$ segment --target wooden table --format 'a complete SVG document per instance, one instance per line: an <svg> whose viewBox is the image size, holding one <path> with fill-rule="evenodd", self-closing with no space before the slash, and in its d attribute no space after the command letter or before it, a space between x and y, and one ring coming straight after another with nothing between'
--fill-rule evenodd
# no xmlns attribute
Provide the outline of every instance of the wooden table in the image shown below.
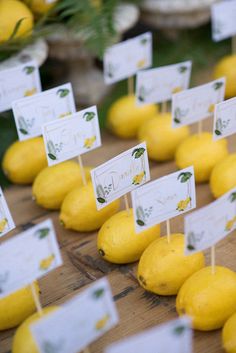
<svg viewBox="0 0 236 353"><path fill-rule="evenodd" d="M145 292L139 285L136 279L137 264L119 266L110 264L99 257L96 248L96 232L84 234L64 230L60 225L58 219L58 212L49 212L37 206L31 199L31 187L24 187L14 186L6 190L5 194L17 226L10 236L18 233L49 217L53 220L56 230L64 263L59 269L55 270L39 281L41 290L41 301L43 306L61 304L83 290L85 286L102 277L107 276L111 284L115 300L120 317L120 324L96 342L90 346L92 353L101 353L107 345L112 342L134 334L143 330L168 321L177 317L175 309L175 297L162 297ZM99 165L119 153L135 145L138 141L121 141L105 133L103 137L103 147L84 156L84 165ZM194 332L194 352L199 353L222 353L221 342L221 330L208 333ZM236 243L235 233L231 235L217 245L216 252L216 260L218 264L227 266L236 271L236 259L235 255ZM150 162L152 180L176 170L174 162L159 164ZM213 201L208 184L197 185L197 206L201 207L209 202ZM14 329L0 333L0 353L6 353L10 352ZM179 216L171 221L171 232L183 232L183 218ZM206 252L207 261L209 265L209 252ZM165 227L162 227L162 234L165 235ZM230 142L233 151L233 137Z"/></svg>

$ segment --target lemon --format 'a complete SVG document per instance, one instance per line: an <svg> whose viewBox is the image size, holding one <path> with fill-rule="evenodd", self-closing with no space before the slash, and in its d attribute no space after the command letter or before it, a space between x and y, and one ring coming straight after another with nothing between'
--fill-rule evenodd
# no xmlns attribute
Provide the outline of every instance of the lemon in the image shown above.
<svg viewBox="0 0 236 353"><path fill-rule="evenodd" d="M204 266L205 262L203 253L200 252L189 256L184 255L184 234L173 234L172 233L169 244L166 236L164 236L151 243L142 254L138 267L138 279L141 286L148 291L152 292L159 295L175 295L187 278Z"/></svg>
<svg viewBox="0 0 236 353"><path fill-rule="evenodd" d="M0 233L2 233L6 227L8 223L8 220L6 218L2 218L0 221Z"/></svg>
<svg viewBox="0 0 236 353"><path fill-rule="evenodd" d="M67 161L56 165L43 169L38 175L34 181L32 190L33 196L37 204L47 209L59 209L66 195L74 188L78 186L82 185L82 178L80 170L79 164L73 161ZM90 168L84 168L87 177L85 178L89 179L90 175Z"/></svg>
<svg viewBox="0 0 236 353"><path fill-rule="evenodd" d="M179 169L182 169L190 166L194 166L195 178L197 182L205 182L209 180L211 172L216 164L224 159L228 154L227 143L227 139L222 139L217 141L213 141L212 134L206 132L202 132L204 133L192 135L187 138L181 143L177 149L175 159L176 159L176 163Z"/></svg>
<svg viewBox="0 0 236 353"><path fill-rule="evenodd" d="M120 204L119 198L105 207L98 211L96 207L96 203L95 198L93 187L90 181L86 186L82 186L74 189L66 196L62 204L60 216L60 220L65 228L74 230L82 232L87 232L96 230L100 228L107 219L113 215L119 210Z"/></svg>
<svg viewBox="0 0 236 353"><path fill-rule="evenodd" d="M233 188L236 187L236 154L230 154L223 160L216 164L212 171L210 178L210 187L213 195L217 198L221 196Z"/></svg>
<svg viewBox="0 0 236 353"><path fill-rule="evenodd" d="M236 353L236 334L235 336L236 328L236 313L234 313L226 322L224 325L222 333L222 337L224 350L228 353Z"/></svg>
<svg viewBox="0 0 236 353"><path fill-rule="evenodd" d="M110 130L117 136L121 138L132 138L136 137L139 127L148 119L154 116L157 112L157 106L152 104L150 105L136 106L136 96L132 95L122 97L113 103L108 112L107 123Z"/></svg>
<svg viewBox="0 0 236 353"><path fill-rule="evenodd" d="M226 90L225 92L226 98L234 97L236 94L236 83L235 85L236 79L236 55L228 55L230 56L223 57L215 67L214 72L214 78L217 79L223 77L227 78L226 79Z"/></svg>
<svg viewBox="0 0 236 353"><path fill-rule="evenodd" d="M51 1L45 0L25 0L26 3L35 14L40 15L47 13L57 2L59 0L49 0Z"/></svg>
<svg viewBox="0 0 236 353"><path fill-rule="evenodd" d="M38 321L42 318L56 310L59 308L55 306L51 306L43 309L43 314L41 317L38 312L34 314L24 321L17 329L13 338L12 353L39 353L39 350L32 334L30 328L30 326Z"/></svg>
<svg viewBox="0 0 236 353"><path fill-rule="evenodd" d="M236 273L227 268L219 266L215 266L215 273L213 274L210 266L202 269L195 273L185 281L178 294L176 302L176 308L179 315L189 315L192 319L193 328L204 331L214 330L222 327L226 321L236 310Z"/></svg>
<svg viewBox="0 0 236 353"><path fill-rule="evenodd" d="M160 235L160 226L158 225L152 227L140 233L136 234L135 229L133 212L131 208L128 214L127 210L121 211L116 214L106 221L101 228L98 234L97 242L97 246L99 254L106 260L113 263L120 264L124 264L134 262L138 260L144 251L150 243L157 239Z"/></svg>
<svg viewBox="0 0 236 353"><path fill-rule="evenodd" d="M47 166L47 162L44 144L42 137L37 137L24 141L17 141L10 146L5 153L3 159L2 167L5 174L10 181L17 184L31 184L34 180L37 175L41 170Z"/></svg>
<svg viewBox="0 0 236 353"><path fill-rule="evenodd" d="M138 137L140 141L146 141L148 150L148 154L151 159L158 161L165 161L174 159L175 152L177 148L183 140L189 136L189 127L185 126L177 128L172 128L171 123L172 119L170 113L164 113L162 114L158 114L145 122L141 126L138 132Z"/></svg>
<svg viewBox="0 0 236 353"><path fill-rule="evenodd" d="M1 311L0 320L0 330L4 330L12 328L17 326L20 324L28 317L36 311L36 309L34 301L30 287L25 287L1 299L0 300L0 313ZM39 294L39 288L37 282L34 283L35 289L37 294Z"/></svg>

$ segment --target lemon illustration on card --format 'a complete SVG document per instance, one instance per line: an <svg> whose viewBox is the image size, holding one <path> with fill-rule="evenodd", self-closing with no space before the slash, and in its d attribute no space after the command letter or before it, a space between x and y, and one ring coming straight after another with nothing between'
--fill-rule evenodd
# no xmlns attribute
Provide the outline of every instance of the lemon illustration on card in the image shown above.
<svg viewBox="0 0 236 353"><path fill-rule="evenodd" d="M55 258L55 256L56 255L52 254L51 255L46 258L45 258L41 260L39 265L40 269L41 270L45 271L49 269L51 266Z"/></svg>
<svg viewBox="0 0 236 353"><path fill-rule="evenodd" d="M190 195L191 195L190 185L188 182L187 197L184 199L179 201L177 204L176 210L180 211L181 212L185 211L190 205L191 207L191 199ZM177 178L181 183L185 183L189 181L192 176L192 173L190 172L183 172L179 174Z"/></svg>
<svg viewBox="0 0 236 353"><path fill-rule="evenodd" d="M185 211L189 205L191 201L191 197L188 197L184 200L182 200L178 202L177 206L177 210L181 212L181 211Z"/></svg>
<svg viewBox="0 0 236 353"><path fill-rule="evenodd" d="M95 326L96 330L100 331L100 330L104 329L109 321L110 317L107 313L105 316L96 322Z"/></svg>
<svg viewBox="0 0 236 353"><path fill-rule="evenodd" d="M145 171L143 171L133 177L133 179L132 184L137 185L141 184L143 180L145 175Z"/></svg>
<svg viewBox="0 0 236 353"><path fill-rule="evenodd" d="M233 217L233 218L228 221L227 222L225 228L226 231L230 231L232 229L236 222L236 216Z"/></svg>
<svg viewBox="0 0 236 353"><path fill-rule="evenodd" d="M84 147L88 149L91 148L96 140L96 136L95 135L90 138L86 138L84 141Z"/></svg>
<svg viewBox="0 0 236 353"><path fill-rule="evenodd" d="M5 229L8 224L8 220L6 218L2 218L0 221L0 233L2 233Z"/></svg>
<svg viewBox="0 0 236 353"><path fill-rule="evenodd" d="M35 95L33 94L37 93L37 91L35 87L32 87L34 88L25 91L24 94L25 97Z"/></svg>

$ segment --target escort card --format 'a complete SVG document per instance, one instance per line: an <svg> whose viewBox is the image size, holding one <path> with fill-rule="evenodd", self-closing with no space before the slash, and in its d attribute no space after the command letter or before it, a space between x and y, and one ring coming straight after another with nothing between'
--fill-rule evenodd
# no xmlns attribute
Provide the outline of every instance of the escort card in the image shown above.
<svg viewBox="0 0 236 353"><path fill-rule="evenodd" d="M213 116L216 102L217 103L224 101L225 85L225 78L220 78L220 79L213 81L209 83L174 94L173 93L172 106L172 123L173 127L178 127L180 126L192 124L199 121Z"/></svg>
<svg viewBox="0 0 236 353"><path fill-rule="evenodd" d="M72 84L68 83L35 95L31 97L24 98L13 102L12 105L16 126L18 134L20 140L24 140L38 136L42 135L42 125L46 123L54 120L59 119L72 114L76 112L75 104L71 85Z"/></svg>
<svg viewBox="0 0 236 353"><path fill-rule="evenodd" d="M220 139L224 137L230 136L236 132L236 98L232 98L218 104L216 104L214 118L213 136L214 140Z"/></svg>
<svg viewBox="0 0 236 353"><path fill-rule="evenodd" d="M226 1L226 0L214 4L212 7L212 36L214 41L219 41L232 36L236 35L236 24L235 20L236 14L236 1L234 0Z"/></svg>
<svg viewBox="0 0 236 353"><path fill-rule="evenodd" d="M105 353L165 353L192 353L192 331L190 325L190 319L186 317L183 317L178 319L156 327L148 330L129 338L127 338L122 341L113 344L106 349L105 348Z"/></svg>
<svg viewBox="0 0 236 353"><path fill-rule="evenodd" d="M185 253L190 254L204 250L212 246L225 237L236 228L236 188L225 194L220 198L208 205L196 211L185 217Z"/></svg>
<svg viewBox="0 0 236 353"><path fill-rule="evenodd" d="M107 49L104 55L104 79L106 84L111 84L127 78L133 76L138 71L142 69L150 67L152 64L152 32L148 32L134 38L124 41L115 45Z"/></svg>
<svg viewBox="0 0 236 353"><path fill-rule="evenodd" d="M150 180L150 175L146 143L142 143L128 150L96 168L91 171L92 181L96 199L97 209L99 210L118 198L119 198L139 186Z"/></svg>
<svg viewBox="0 0 236 353"><path fill-rule="evenodd" d="M13 220L9 209L6 201L2 190L0 186L0 237L4 236L6 234L16 227Z"/></svg>
<svg viewBox="0 0 236 353"><path fill-rule="evenodd" d="M28 62L11 68L0 70L0 113L5 111L11 109L13 101L25 97L33 95L36 93L41 92L41 84L38 66L33 60Z"/></svg>
<svg viewBox="0 0 236 353"><path fill-rule="evenodd" d="M49 166L54 165L90 151L101 146L101 141L98 115L96 106L92 106L77 113L72 116L44 124L42 128L48 163Z"/></svg>
<svg viewBox="0 0 236 353"><path fill-rule="evenodd" d="M190 167L158 179L138 188L131 193L134 216L136 231L138 233L155 225L184 213L196 207L196 197L194 171L192 166Z"/></svg>
<svg viewBox="0 0 236 353"><path fill-rule="evenodd" d="M31 326L31 330L39 348L40 353L75 353L80 352L90 344L96 340L112 328L118 323L118 316L108 281L104 278L96 282L83 292L75 297L58 310L50 314Z"/></svg>
<svg viewBox="0 0 236 353"><path fill-rule="evenodd" d="M62 264L61 257L53 226L51 220L46 220L24 232L2 243L0 247L0 299L28 285L37 279L45 275Z"/></svg>
<svg viewBox="0 0 236 353"><path fill-rule="evenodd" d="M187 61L182 63L171 65L161 67L147 70L140 71L137 73L136 96L138 105L145 104L155 103L159 103L171 100L173 93L179 92L183 90L186 90L189 86L192 65L191 61Z"/></svg>

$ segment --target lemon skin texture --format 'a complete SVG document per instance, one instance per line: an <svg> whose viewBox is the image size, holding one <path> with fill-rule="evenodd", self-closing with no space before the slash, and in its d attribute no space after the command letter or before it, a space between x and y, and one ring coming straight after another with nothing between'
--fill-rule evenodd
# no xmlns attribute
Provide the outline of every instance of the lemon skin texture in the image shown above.
<svg viewBox="0 0 236 353"><path fill-rule="evenodd" d="M21 289L1 299L0 300L0 313L1 311L0 320L0 331L5 330L13 328L17 326L22 323L25 319L34 313L36 309L30 286ZM39 295L39 287L37 283L38 282L34 282L35 289L37 294Z"/></svg>
<svg viewBox="0 0 236 353"><path fill-rule="evenodd" d="M184 234L172 234L169 244L166 235L156 240L149 245L143 253L140 259L138 267L138 279L141 286L148 291L152 292L159 295L176 295L187 278L197 271L204 267L205 263L204 256L201 252L188 256L184 255Z"/></svg>
<svg viewBox="0 0 236 353"><path fill-rule="evenodd" d="M86 186L82 186L74 189L67 195L62 204L60 215L60 221L66 229L71 229L80 232L88 232L96 230L100 228L106 220L116 213L119 209L120 205L120 200L118 199L114 201L105 207L98 211L96 206L96 202L93 187L90 181Z"/></svg>
<svg viewBox="0 0 236 353"><path fill-rule="evenodd" d="M204 331L209 331L221 328L229 317L236 311L236 273L227 268L219 266L215 266L215 273L213 274L210 266L200 270L187 279L181 288L177 296L176 303L176 308L179 315L186 315L191 316L193 328Z"/></svg>
<svg viewBox="0 0 236 353"><path fill-rule="evenodd" d="M103 258L109 262L117 264L125 264L134 262L138 260L144 251L150 243L157 239L160 235L160 226L156 225L142 232L137 234L135 231L134 219L132 210L131 208L127 214L127 210L121 211L117 213L105 222L101 228L98 234L97 243L98 252Z"/></svg>
<svg viewBox="0 0 236 353"><path fill-rule="evenodd" d="M213 169L210 178L210 185L211 191L214 197L217 198L221 196L233 188L236 187L236 154L229 154L225 159L218 163L216 165Z"/></svg>
<svg viewBox="0 0 236 353"><path fill-rule="evenodd" d="M149 158L158 161L162 162L164 161L173 160L175 155L176 150L179 145L184 139L188 137L190 133L189 128L185 126L177 128L172 128L172 119L170 113L165 113L161 114L158 114L144 122L141 126L138 132L138 138L141 142L146 141L147 145Z"/></svg>
<svg viewBox="0 0 236 353"><path fill-rule="evenodd" d="M137 106L136 103L136 99L134 95L130 95L122 97L112 104L108 112L107 121L107 125L110 131L115 135L123 139L136 138L139 127L148 119L152 117L156 114L158 110L157 106L153 104L149 105Z"/></svg>
<svg viewBox="0 0 236 353"><path fill-rule="evenodd" d="M47 13L52 7L54 7L57 2L57 0L53 1L50 3L45 0L25 0L25 2L35 14L40 15Z"/></svg>
<svg viewBox="0 0 236 353"><path fill-rule="evenodd" d="M222 338L224 350L228 353L236 353L236 334L235 336L236 330L236 313L234 313L226 322L224 325L222 333Z"/></svg>
<svg viewBox="0 0 236 353"><path fill-rule="evenodd" d="M177 149L175 158L176 164L180 170L181 169L191 166L195 167L194 168L196 182L207 182L210 178L211 173L215 165L224 159L228 155L227 140L223 139L217 141L213 141L212 134L206 132L202 132L204 133L192 135L184 140Z"/></svg>
<svg viewBox="0 0 236 353"><path fill-rule="evenodd" d="M4 173L11 182L17 184L31 184L34 180L38 173L47 166L47 162L44 144L42 137L38 137L23 141L17 141L10 146L4 154L3 159L2 166Z"/></svg>
<svg viewBox="0 0 236 353"><path fill-rule="evenodd" d="M225 77L226 79L226 89L225 94L226 98L234 97L236 94L236 84L235 86L236 78L236 55L231 55L223 57L215 67L214 69L214 73L213 74L215 79L222 78L220 77Z"/></svg>
<svg viewBox="0 0 236 353"><path fill-rule="evenodd" d="M41 317L38 312L34 314L25 320L17 329L13 338L12 353L39 353L39 350L31 332L30 327L33 323L35 323L42 318L56 310L59 308L55 306L51 306L43 309L43 314Z"/></svg>
<svg viewBox="0 0 236 353"><path fill-rule="evenodd" d="M74 188L82 185L82 178L79 164L73 161L68 161L43 169L38 175L33 184L32 191L33 197L38 205L44 208L54 210L60 209L62 203L66 195ZM90 172L91 168L85 167L86 178L89 179L90 177Z"/></svg>

